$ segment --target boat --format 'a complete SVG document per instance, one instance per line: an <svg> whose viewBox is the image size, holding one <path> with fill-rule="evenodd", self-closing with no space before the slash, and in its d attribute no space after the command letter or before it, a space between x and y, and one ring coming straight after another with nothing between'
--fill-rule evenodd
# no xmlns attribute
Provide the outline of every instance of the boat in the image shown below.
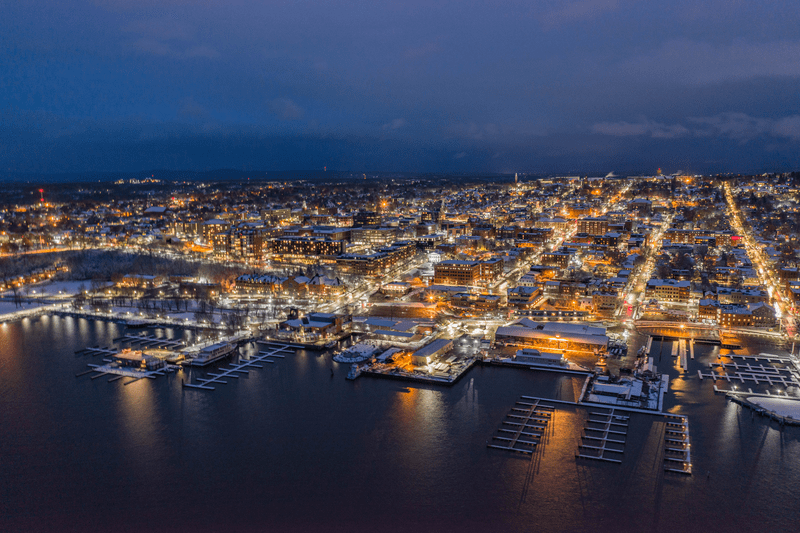
<svg viewBox="0 0 800 533"><path fill-rule="evenodd" d="M225 357L236 351L236 345L228 342L221 342L202 348L191 360L190 364L193 366L205 366ZM188 353L186 357L191 357Z"/></svg>
<svg viewBox="0 0 800 533"><path fill-rule="evenodd" d="M368 344L356 344L333 356L333 360L339 363L356 363L368 360L380 350L378 347Z"/></svg>
<svg viewBox="0 0 800 533"><path fill-rule="evenodd" d="M125 323L127 327L133 329L144 328L148 326L148 324L146 321L142 320L130 319L126 319Z"/></svg>

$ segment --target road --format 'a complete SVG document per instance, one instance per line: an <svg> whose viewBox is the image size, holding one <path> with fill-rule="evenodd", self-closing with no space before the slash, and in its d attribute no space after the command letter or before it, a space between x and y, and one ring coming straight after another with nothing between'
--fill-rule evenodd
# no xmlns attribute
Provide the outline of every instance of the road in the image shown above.
<svg viewBox="0 0 800 533"><path fill-rule="evenodd" d="M639 305L644 301L644 295L647 284L655 267L655 259L657 254L661 248L661 243L664 233L670 226L674 215L671 213L664 217L662 224L653 236L645 250L645 258L642 265L627 286L620 306L615 316L618 319L623 316L625 319L636 318L639 309Z"/></svg>
<svg viewBox="0 0 800 533"><path fill-rule="evenodd" d="M788 336L793 337L797 335L796 321L791 305L792 299L787 295L786 290L780 283L774 264L757 242L752 230L742 222L744 218L736 202L729 182L724 182L723 191L727 205L731 223L737 234L742 237L748 257L757 271L760 283L766 288L776 309L776 316L780 322L781 329L785 330Z"/></svg>

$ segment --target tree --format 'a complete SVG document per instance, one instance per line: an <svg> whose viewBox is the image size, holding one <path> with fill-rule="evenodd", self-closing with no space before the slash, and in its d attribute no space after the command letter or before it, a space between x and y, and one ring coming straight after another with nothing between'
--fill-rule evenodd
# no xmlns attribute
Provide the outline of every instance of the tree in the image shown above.
<svg viewBox="0 0 800 533"><path fill-rule="evenodd" d="M12 285L11 290L12 288L12 294L13 294L12 298L16 308L20 307L22 305L22 301L20 293L18 288L16 285Z"/></svg>

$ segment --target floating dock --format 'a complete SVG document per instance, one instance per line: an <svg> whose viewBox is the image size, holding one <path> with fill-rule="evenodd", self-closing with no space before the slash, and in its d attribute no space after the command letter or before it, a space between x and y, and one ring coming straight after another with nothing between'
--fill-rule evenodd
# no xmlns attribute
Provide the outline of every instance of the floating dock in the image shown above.
<svg viewBox="0 0 800 533"><path fill-rule="evenodd" d="M103 355L113 355L119 352L121 350L114 349L110 347L101 348L99 347L95 347L91 348L87 348L79 351L75 353L87 354L92 356Z"/></svg>
<svg viewBox="0 0 800 533"><path fill-rule="evenodd" d="M688 417L680 415L671 415L665 423L664 440L664 471L688 475L692 475L691 452Z"/></svg>
<svg viewBox="0 0 800 533"><path fill-rule="evenodd" d="M794 362L790 358L773 354L762 353L753 356L732 354L718 358L727 358L731 362L718 362L709 364L710 372L706 373L698 370L698 376L701 380L707 378L714 380L723 380L743 383L750 380L756 384L766 384L770 386L778 385L782 387L800 386Z"/></svg>
<svg viewBox="0 0 800 533"><path fill-rule="evenodd" d="M213 390L216 388L209 384L227 384L226 379L231 378L238 379L240 374L248 374L250 368L264 368L259 363L275 363L270 358L278 357L283 358L286 353L292 353L295 348L289 345L281 345L275 346L271 344L267 351L259 352L257 356L245 359L240 359L238 363L231 366L231 368L220 368L216 370L217 373L208 372L207 375L211 377L198 379L196 383L189 383L183 382L183 387L206 390Z"/></svg>
<svg viewBox="0 0 800 533"><path fill-rule="evenodd" d="M522 397L509 412L502 424L513 427L510 429L501 427L497 432L501 434L492 437L493 441L488 442L486 447L532 455L543 436L545 430L555 411L555 407L541 404L538 398L532 402L521 401L526 397ZM492 442L497 440L502 444L496 444Z"/></svg>
<svg viewBox="0 0 800 533"><path fill-rule="evenodd" d="M125 386L145 378L152 379L164 375L177 369L178 367L170 365L165 366L156 370L142 370L131 368L112 366L109 364L103 365L89 364L89 370L76 374L76 378L93 372L96 373L90 377L91 381L104 376L115 376L108 380L109 383L127 377L134 378L130 381L124 383Z"/></svg>
<svg viewBox="0 0 800 533"><path fill-rule="evenodd" d="M619 464L623 461L617 457L624 453L624 446L627 435L629 416L619 414L615 408L611 408L605 411L590 411L584 427L583 444L579 445L575 457Z"/></svg>
<svg viewBox="0 0 800 533"><path fill-rule="evenodd" d="M170 339L158 337L154 335L145 335L147 334L133 335L127 334L117 339L143 348L162 348L177 349L185 347L185 343L181 340Z"/></svg>
<svg viewBox="0 0 800 533"><path fill-rule="evenodd" d="M687 352L686 343L686 339L681 339L678 341L679 345L679 363L681 368L683 372L687 372L688 370Z"/></svg>

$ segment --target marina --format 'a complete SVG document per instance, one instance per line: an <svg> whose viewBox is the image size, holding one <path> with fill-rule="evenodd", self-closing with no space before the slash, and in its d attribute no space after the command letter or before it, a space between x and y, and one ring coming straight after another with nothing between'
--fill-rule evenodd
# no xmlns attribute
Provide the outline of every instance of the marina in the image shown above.
<svg viewBox="0 0 800 533"><path fill-rule="evenodd" d="M691 451L688 418L684 416L673 416L669 416L664 424L664 470L668 472L678 473L686 475L692 475Z"/></svg>
<svg viewBox="0 0 800 533"><path fill-rule="evenodd" d="M680 406L670 390L665 399L667 413L577 401L587 376L514 370L496 365L479 365L454 386L415 385L360 378L355 384L344 379L350 365L334 365L332 379L330 359L298 349L296 356L269 357L280 364L256 372L250 366L250 379L222 378L230 387L209 383L215 392L183 386L176 375L155 379L103 374L84 364L105 364L96 357L74 358L73 353L87 347L102 349L125 332L110 322L85 324L73 318L12 323L0 330L15 363L4 367L5 394L11 410L0 414L5 431L4 450L18 459L2 466L12 470L18 491L8 495L5 505L17 514L33 501L43 501L62 514L80 505L86 494L70 490L77 479L95 495L100 520L112 522L130 498L113 490L123 475L151 511L147 518L132 518L132 526L145 530L154 516L170 530L230 524L232 513L243 513L251 523L287 516L302 522L309 506L281 499L288 493L308 490L326 517L344 522L349 518L339 499L324 498L325 493L367 491L366 504L380 507L430 486L455 496L420 517L419 528L430 526L443 530L473 512L474 500L463 498L463 487L480 487L483 506L500 509L512 502L522 519L496 511L479 524L481 530L500 524L520 532L556 511L565 529L611 530L583 514L557 511L565 506L579 510L591 493L591 507L633 524L645 514L653 517L653 528L660 531L698 526L763 530L765 524L790 531L791 516L782 517L777 500L793 501L791 488L800 478L794 455L799 429L722 399L697 380L689 380ZM665 422L675 412L690 419L692 476L666 470L681 470L682 462L664 461L667 446L682 447L682 435L665 435ZM611 412L630 417L625 437L609 433L605 445L583 437L588 412ZM691 514L672 512L690 501L696 506L712 507L729 494L748 492L753 505L707 523ZM207 497L185 501L180 514L147 487L168 486L191 492L200 469ZM599 452L576 448L580 445L624 449L624 454L607 451L602 454L621 463L574 457L577 451L593 456ZM74 450L63 460L41 451L42 441ZM242 358L253 358L280 345L242 345ZM505 415L523 416L538 399L537 410L553 413L549 420L510 418ZM183 369L185 381L198 385L197 377L214 378L199 367ZM54 468L63 474L44 487L30 479ZM382 493L371 477L397 480L397 492ZM712 347L696 346L695 358L705 362L716 357ZM45 388L59 401L32 402L34 391ZM487 443L507 447L518 433L515 448L534 450L531 454L487 447ZM28 434L34 446L16 447L10 435ZM645 498L639 506L619 506L619 500ZM11 342L24 327L29 333L25 344ZM770 366L770 362L735 359L736 364ZM357 466L366 464L370 474L352 476ZM92 435L89 446L73 446L84 435ZM102 456L104 469L84 468ZM210 373L220 375L232 365L222 363ZM784 482L775 485L772 471L779 469ZM97 379L71 379L74 374L99 375ZM111 379L131 386L103 386ZM306 482L312 474L317 484L310 488ZM557 504L545 504L543 498L559 499Z"/></svg>
<svg viewBox="0 0 800 533"><path fill-rule="evenodd" d="M294 348L288 345L278 345L270 344L268 350L259 352L256 356L248 358L240 358L238 363L233 364L228 368L218 368L214 373L208 372L208 378L199 378L196 382L192 383L182 382L183 387L187 388L207 390L214 390L215 388L210 384L227 384L227 379L238 379L240 374L247 374L251 368L264 368L258 363L275 363L271 358L284 358L286 354L294 352Z"/></svg>
<svg viewBox="0 0 800 533"><path fill-rule="evenodd" d="M503 425L510 426L514 429L500 428L496 431L501 434L492 436L492 440L500 443L487 442L487 447L526 454L533 454L555 412L555 407L541 404L538 399L531 402L517 401L515 405L506 416Z"/></svg>
<svg viewBox="0 0 800 533"><path fill-rule="evenodd" d="M624 453L625 439L627 435L629 416L618 414L616 408L605 411L590 411L584 427L582 438L583 442L574 456L580 458L604 461L619 464L623 462L618 457Z"/></svg>
<svg viewBox="0 0 800 533"><path fill-rule="evenodd" d="M796 386L800 385L793 371L788 368L777 368L773 366L755 365L748 363L740 364L734 362L730 363L710 363L708 367L712 369L716 368L718 372L704 372L697 370L700 380L706 379L732 381L742 383L746 381L752 381L756 384L767 384L771 386L778 384L785 388L791 386Z"/></svg>
<svg viewBox="0 0 800 533"><path fill-rule="evenodd" d="M114 340L117 341L127 342L134 346L144 347L148 348L177 349L185 347L185 343L181 340L169 339L162 337L158 337L154 335L148 335L143 333L139 335L133 335L127 334Z"/></svg>

